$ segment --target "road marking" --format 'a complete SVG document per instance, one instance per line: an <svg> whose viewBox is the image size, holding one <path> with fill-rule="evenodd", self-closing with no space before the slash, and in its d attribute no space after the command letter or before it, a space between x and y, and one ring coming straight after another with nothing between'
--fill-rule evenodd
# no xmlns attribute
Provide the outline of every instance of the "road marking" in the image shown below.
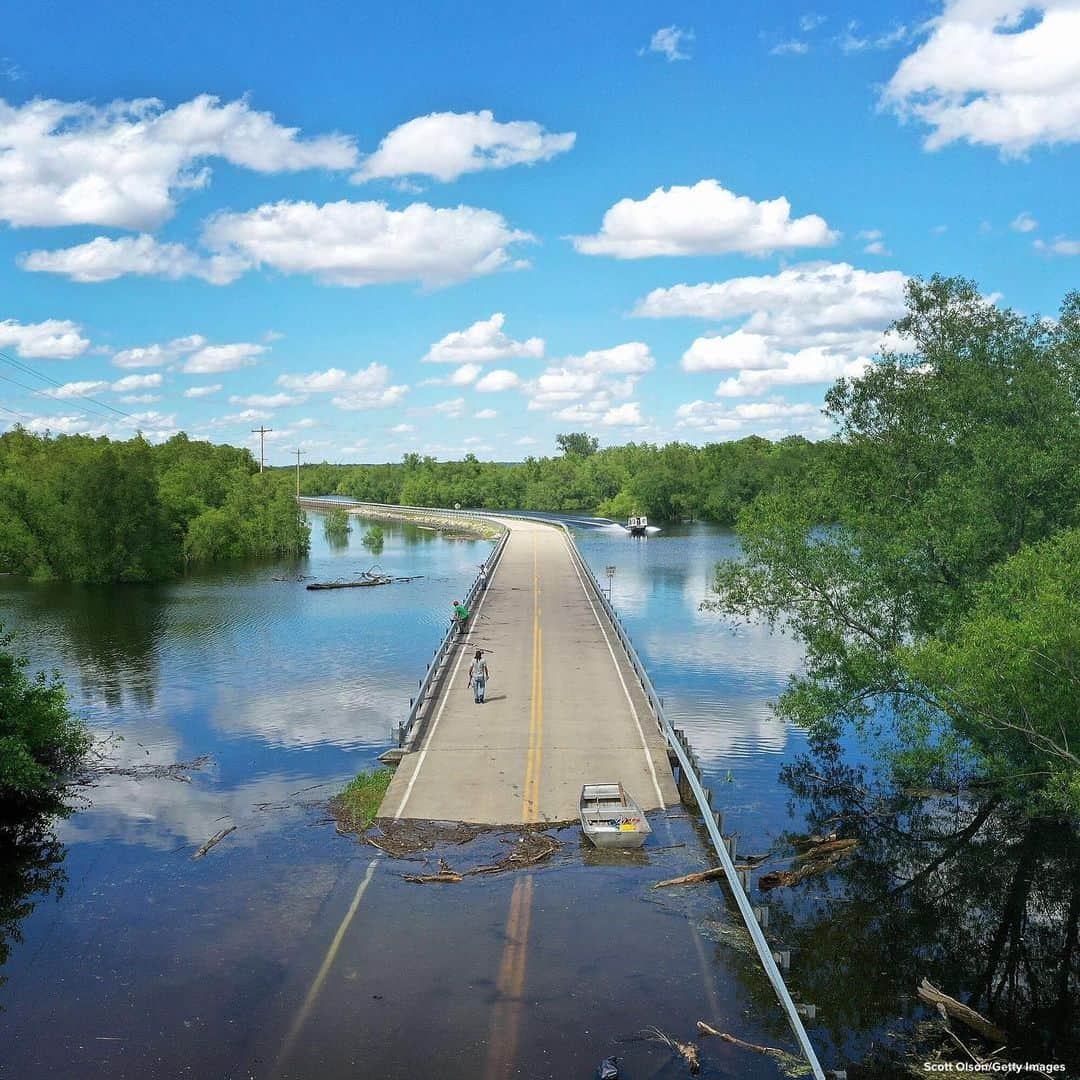
<svg viewBox="0 0 1080 1080"><path fill-rule="evenodd" d="M485 1073L486 1080L502 1080L511 1075L517 1048L521 1017L524 1005L523 997L533 894L533 878L530 873L515 881L506 928L506 940L500 964L497 986L500 997L495 1003L491 1019L488 1058Z"/></svg>
<svg viewBox="0 0 1080 1080"><path fill-rule="evenodd" d="M282 1045L275 1072L279 1074L287 1060L308 1018L341 946L348 928L356 914L362 899L370 884L382 855L375 856L368 865L366 872L358 886L348 909L337 931L300 1009L296 1016Z"/></svg>
<svg viewBox="0 0 1080 1080"><path fill-rule="evenodd" d="M621 668L606 631L583 579L570 546L570 540L566 533L562 534L567 547L567 552L591 610L599 627L610 654L621 686L630 708L645 756L648 768L661 809L667 808L659 783L651 754L640 721L638 713L624 679Z"/></svg>
<svg viewBox="0 0 1080 1080"><path fill-rule="evenodd" d="M540 759L542 755L542 643L540 621L540 597L537 534L534 530L533 535L533 645L529 740L527 755L522 807L522 818L525 823L536 821L539 815Z"/></svg>
<svg viewBox="0 0 1080 1080"><path fill-rule="evenodd" d="M406 790L394 815L394 820L400 819L424 764L433 739L447 702L451 695L452 688L462 661L467 650L466 646L468 638L472 631L471 627L475 626L481 609L488 596L499 568L498 563L490 578L475 612L470 618L470 628L466 632L459 647L458 656L451 673L450 679L442 694L436 714L413 773L408 783Z"/></svg>

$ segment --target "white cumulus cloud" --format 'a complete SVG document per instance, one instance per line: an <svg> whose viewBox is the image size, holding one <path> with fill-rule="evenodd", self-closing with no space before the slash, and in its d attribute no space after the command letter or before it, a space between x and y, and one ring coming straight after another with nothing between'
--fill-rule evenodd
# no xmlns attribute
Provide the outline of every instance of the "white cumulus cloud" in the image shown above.
<svg viewBox="0 0 1080 1080"><path fill-rule="evenodd" d="M721 282L656 289L637 304L634 314L647 317L697 317L722 322L742 318L741 325L727 331L695 339L681 358L684 371L733 371L716 392L724 396L749 396L777 386L830 382L840 376L861 374L879 348L900 346L887 334L888 326L904 312L905 275L898 271L865 271L846 264L812 263L789 268L777 274L736 278Z"/></svg>
<svg viewBox="0 0 1080 1080"><path fill-rule="evenodd" d="M423 358L424 362L443 363L481 363L499 360L520 358L539 359L544 356L545 341L537 336L523 341L516 341L504 333L505 314L497 312L488 319L475 322L465 330L451 332L433 344Z"/></svg>
<svg viewBox="0 0 1080 1080"><path fill-rule="evenodd" d="M449 384L454 385L467 385L476 381L482 370L481 365L473 363L468 363L460 366L452 373L448 380Z"/></svg>
<svg viewBox="0 0 1080 1080"><path fill-rule="evenodd" d="M1058 237L1048 243L1037 239L1033 245L1036 250L1046 254L1070 256L1080 255L1080 240L1075 240L1064 237Z"/></svg>
<svg viewBox="0 0 1080 1080"><path fill-rule="evenodd" d="M72 359L81 355L89 348L90 341L82 335L80 325L69 320L48 319L38 323L23 324L13 319L0 321L0 349L11 348L22 358Z"/></svg>
<svg viewBox="0 0 1080 1080"><path fill-rule="evenodd" d="M1038 222L1028 211L1022 211L1013 220L1010 224L1010 228L1017 232L1028 233L1033 231L1038 228Z"/></svg>
<svg viewBox="0 0 1080 1080"><path fill-rule="evenodd" d="M331 400L336 407L345 411L362 411L389 407L398 403L408 391L408 386L391 384L391 371L386 365L373 362L365 368L358 369L352 373L336 368L302 374L283 374L278 377L277 383L285 389L304 394L315 393L329 393L335 395Z"/></svg>
<svg viewBox="0 0 1080 1080"><path fill-rule="evenodd" d="M359 160L352 138L336 134L302 139L297 128L280 126L270 113L256 111L243 99L224 103L205 93L168 110L159 99L118 100L104 106L36 98L20 106L0 100L0 218L16 226L100 225L152 230L173 215L179 193L205 187L211 178L207 161L216 159L265 174L316 168L339 170L354 168Z"/></svg>
<svg viewBox="0 0 1080 1080"><path fill-rule="evenodd" d="M826 334L839 336L877 334L904 312L905 275L898 271L866 271L844 263L810 263L793 266L774 275L738 277L715 283L685 284L653 290L635 306L634 315L653 318L691 317L720 321L749 315L744 329L776 337L786 344L806 344L809 337Z"/></svg>
<svg viewBox="0 0 1080 1080"><path fill-rule="evenodd" d="M111 389L116 392L130 392L159 387L163 384L163 377L161 373L155 372L144 375L131 375L123 377L111 384Z"/></svg>
<svg viewBox="0 0 1080 1080"><path fill-rule="evenodd" d="M39 392L45 396L60 400L65 400L95 394L109 389L110 385L107 381L95 380L85 380L66 383L60 386L47 388Z"/></svg>
<svg viewBox="0 0 1080 1080"><path fill-rule="evenodd" d="M307 273L328 284L355 286L416 280L428 287L439 287L523 264L513 260L507 248L534 239L527 233L512 229L498 212L464 206L442 210L423 203L414 203L401 210L392 210L383 202L340 201L324 204L284 201L264 205L247 212L218 214L207 223L202 240L211 251L286 273Z"/></svg>
<svg viewBox="0 0 1080 1080"><path fill-rule="evenodd" d="M180 243L161 243L148 233L137 236L114 239L99 237L89 242L69 248L31 251L20 256L19 265L27 271L57 273L81 283L96 283L113 280L125 275L152 276L173 280L192 276L216 285L230 284L248 269L248 261L236 255L220 254L201 256Z"/></svg>
<svg viewBox="0 0 1080 1080"><path fill-rule="evenodd" d="M474 388L479 392L497 392L515 388L521 384L520 377L514 372L507 369L496 369L489 372L477 381Z"/></svg>
<svg viewBox="0 0 1080 1080"><path fill-rule="evenodd" d="M304 394L293 395L281 392L276 394L231 395L229 399L230 404L267 409L274 409L303 403L308 399Z"/></svg>
<svg viewBox="0 0 1080 1080"><path fill-rule="evenodd" d="M192 353L185 361L182 368L183 372L189 374L219 374L255 364L258 356L266 352L267 346L251 343L234 343L222 345L207 345Z"/></svg>
<svg viewBox="0 0 1080 1080"><path fill-rule="evenodd" d="M957 141L998 148L1004 156L1019 156L1038 144L1062 144L1080 141L1080 7L1075 0L1042 0L1033 4L1020 0L947 0L942 13L930 22L928 37L902 61L883 91L882 104L905 119L912 118L930 128L923 145L934 151Z"/></svg>
<svg viewBox="0 0 1080 1080"><path fill-rule="evenodd" d="M223 384L209 384L190 387L183 391L183 396L187 398L200 398L212 395L218 393L223 389Z"/></svg>
<svg viewBox="0 0 1080 1080"><path fill-rule="evenodd" d="M112 362L115 366L127 369L136 369L162 366L175 360L184 355L200 349L208 343L202 335L194 334L173 339L167 342L129 348L119 351L113 355Z"/></svg>
<svg viewBox="0 0 1080 1080"><path fill-rule="evenodd" d="M599 234L571 238L577 250L586 255L609 255L625 259L664 255L675 256L738 253L757 255L791 248L824 246L834 243L838 236L818 214L792 219L790 202L784 197L759 202L727 190L715 179L705 179L692 186L658 188L642 200L622 199L606 211Z"/></svg>
<svg viewBox="0 0 1080 1080"><path fill-rule="evenodd" d="M653 53L664 55L668 62L690 60L688 49L695 37L694 31L681 28L676 25L656 29L647 46L640 50L640 54Z"/></svg>
<svg viewBox="0 0 1080 1080"><path fill-rule="evenodd" d="M677 427L719 432L732 432L751 425L755 427L765 424L775 425L793 421L806 421L820 416L820 406L807 403L794 403L763 401L742 403L734 406L724 403L696 400L679 406L676 411Z"/></svg>
<svg viewBox="0 0 1080 1080"><path fill-rule="evenodd" d="M352 180L357 183L375 179L424 175L446 182L454 180L466 173L545 161L572 148L576 138L575 132L551 133L534 121L498 122L489 110L463 113L441 112L415 118L397 127L384 138L375 152L365 159Z"/></svg>
<svg viewBox="0 0 1080 1080"><path fill-rule="evenodd" d="M606 349L589 351L579 356L570 356L564 359L565 367L574 371L602 374L640 375L652 370L655 364L648 345L640 342L629 342Z"/></svg>
<svg viewBox="0 0 1080 1080"><path fill-rule="evenodd" d="M606 410L600 419L600 423L606 426L637 426L644 423L640 408L640 404L636 402L628 402Z"/></svg>

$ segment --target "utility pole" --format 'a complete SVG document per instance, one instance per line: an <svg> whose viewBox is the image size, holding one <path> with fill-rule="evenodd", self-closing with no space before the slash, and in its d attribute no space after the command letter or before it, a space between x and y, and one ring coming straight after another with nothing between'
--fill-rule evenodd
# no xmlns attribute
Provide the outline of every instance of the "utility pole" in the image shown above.
<svg viewBox="0 0 1080 1080"><path fill-rule="evenodd" d="M295 451L297 460L296 469L296 495L298 499L301 493L300 488L300 471L302 450L298 447Z"/></svg>
<svg viewBox="0 0 1080 1080"><path fill-rule="evenodd" d="M260 473L264 472L265 444L265 434L271 432L272 430L261 425L259 429L251 429L252 433L256 433L260 434Z"/></svg>

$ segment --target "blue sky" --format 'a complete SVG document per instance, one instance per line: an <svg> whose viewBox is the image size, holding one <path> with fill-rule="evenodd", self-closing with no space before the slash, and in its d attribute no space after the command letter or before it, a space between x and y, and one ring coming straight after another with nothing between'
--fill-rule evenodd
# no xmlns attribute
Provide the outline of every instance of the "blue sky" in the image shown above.
<svg viewBox="0 0 1080 1080"><path fill-rule="evenodd" d="M1070 0L1026 7L1003 0L962 0L881 6L782 3L722 10L711 4L506 5L473 4L452 13L443 5L115 3L90 16L84 4L40 3L7 11L0 35L0 342L0 425L163 438L174 431L255 447L251 427L269 426L267 461L284 464L298 445L310 460L391 461L407 451L508 460L553 450L555 432L588 429L606 444L828 433L817 410L829 382L866 366L900 308L907 275L965 274L1018 310L1053 315L1080 266L1080 227L1075 206L1080 126L1080 9Z"/></svg>

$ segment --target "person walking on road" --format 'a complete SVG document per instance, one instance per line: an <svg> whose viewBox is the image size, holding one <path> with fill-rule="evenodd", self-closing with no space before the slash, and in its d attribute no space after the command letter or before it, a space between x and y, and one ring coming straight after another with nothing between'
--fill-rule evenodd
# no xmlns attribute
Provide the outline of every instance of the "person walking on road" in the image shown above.
<svg viewBox="0 0 1080 1080"><path fill-rule="evenodd" d="M489 670L482 650L478 649L475 653L474 659L469 669L469 684L473 690L475 703L484 703L486 687L486 683L489 677Z"/></svg>

